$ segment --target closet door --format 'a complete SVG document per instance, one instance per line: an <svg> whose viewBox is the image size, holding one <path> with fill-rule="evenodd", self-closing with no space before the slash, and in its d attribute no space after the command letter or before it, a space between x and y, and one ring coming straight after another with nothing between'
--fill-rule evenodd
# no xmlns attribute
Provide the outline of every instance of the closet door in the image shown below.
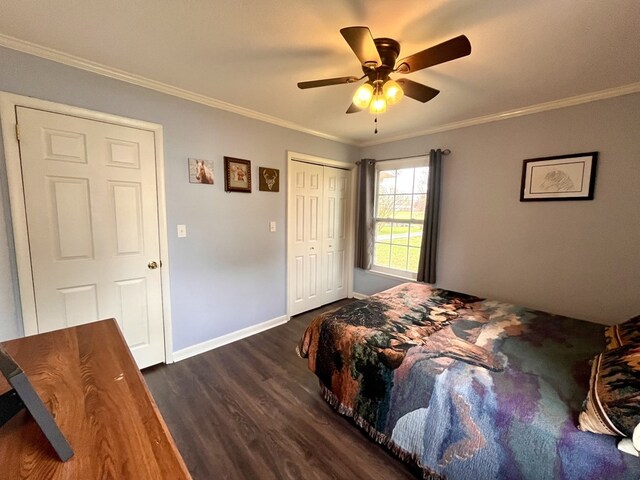
<svg viewBox="0 0 640 480"><path fill-rule="evenodd" d="M323 304L334 302L347 296L346 253L347 245L348 191L350 172L345 170L323 166L324 187L323 204L323 253L322 272Z"/></svg>
<svg viewBox="0 0 640 480"><path fill-rule="evenodd" d="M289 178L290 189L289 194L288 240L289 274L289 314L294 315L324 305L321 274L323 234L322 230L323 182L323 166L294 161L290 163Z"/></svg>

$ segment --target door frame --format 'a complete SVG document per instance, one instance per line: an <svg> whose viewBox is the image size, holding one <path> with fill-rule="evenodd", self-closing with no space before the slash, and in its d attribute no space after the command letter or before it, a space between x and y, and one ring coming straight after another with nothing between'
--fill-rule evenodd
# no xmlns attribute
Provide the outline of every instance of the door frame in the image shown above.
<svg viewBox="0 0 640 480"><path fill-rule="evenodd" d="M12 226L18 277L18 283L23 325L25 336L37 334L38 328L26 212L17 126L17 106L35 109L149 131L154 134L160 258L161 290L163 321L165 363L173 363L168 247L163 146L163 127L159 124L119 116L6 92L0 90L0 125L3 139L12 222Z"/></svg>
<svg viewBox="0 0 640 480"><path fill-rule="evenodd" d="M287 151L287 181L286 212L286 235L285 239L286 247L286 307L287 317L291 318L290 289L290 262L289 253L290 249L289 242L289 226L290 210L293 204L291 197L292 187L291 162L296 161L331 167L338 168L350 171L351 176L350 183L348 226L347 230L346 249L347 253L345 262L347 266L347 298L353 297L354 270L353 266L354 262L354 253L355 247L354 243L355 233L355 210L357 173L356 164L347 162L339 161L317 156L291 151Z"/></svg>

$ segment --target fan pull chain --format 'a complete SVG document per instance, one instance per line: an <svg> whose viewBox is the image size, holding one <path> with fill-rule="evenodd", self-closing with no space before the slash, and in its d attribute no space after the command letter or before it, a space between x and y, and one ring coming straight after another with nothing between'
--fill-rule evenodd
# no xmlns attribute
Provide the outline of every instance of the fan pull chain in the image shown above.
<svg viewBox="0 0 640 480"><path fill-rule="evenodd" d="M374 127L375 125L374 134L377 134L378 133L377 122L378 124L378 120L377 113L374 120Z"/></svg>

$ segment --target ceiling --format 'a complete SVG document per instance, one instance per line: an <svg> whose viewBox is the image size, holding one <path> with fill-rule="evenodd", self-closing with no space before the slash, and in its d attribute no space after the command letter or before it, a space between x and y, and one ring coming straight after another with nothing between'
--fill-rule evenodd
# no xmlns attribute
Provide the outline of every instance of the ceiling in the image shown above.
<svg viewBox="0 0 640 480"><path fill-rule="evenodd" d="M313 1L289 0L137 0L128 2L112 0L0 0L0 44L33 52L20 46L24 41L190 92L227 108L355 145L364 145L417 134L451 124L627 85L640 84L640 0L402 0L333 0ZM379 117L379 133L374 135L373 116L365 112L345 115L356 85L340 85L300 91L295 85L299 81L361 74L360 64L340 34L340 28L354 25L368 25L375 37L391 37L401 42L401 58L464 33L472 42L472 55L411 74L406 77L441 90L440 95L425 105L407 98Z"/></svg>

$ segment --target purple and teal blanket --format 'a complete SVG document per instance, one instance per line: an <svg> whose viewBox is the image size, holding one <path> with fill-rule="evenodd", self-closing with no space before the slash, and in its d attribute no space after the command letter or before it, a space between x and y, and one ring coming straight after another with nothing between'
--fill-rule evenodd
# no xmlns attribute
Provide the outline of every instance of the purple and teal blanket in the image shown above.
<svg viewBox="0 0 640 480"><path fill-rule="evenodd" d="M576 420L589 386L589 359L604 349L603 328L598 325L417 284L408 283L323 314L313 320L305 332L299 346L300 355L308 359L308 366L319 378L325 399L341 413L350 417L380 443L384 444L403 459L414 463L423 469L424 478L463 480L494 479L640 479L640 459L616 450L616 438L579 431Z"/></svg>

